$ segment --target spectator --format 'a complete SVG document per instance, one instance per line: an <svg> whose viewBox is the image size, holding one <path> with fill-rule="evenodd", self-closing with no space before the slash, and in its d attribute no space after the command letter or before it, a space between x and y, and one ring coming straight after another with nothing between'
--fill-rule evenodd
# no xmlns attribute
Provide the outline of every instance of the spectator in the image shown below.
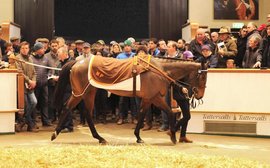
<svg viewBox="0 0 270 168"><path fill-rule="evenodd" d="M203 45L201 50L202 50L203 57L200 57L196 60L199 62L208 62L208 68L216 68L218 64L218 59L216 55L213 55L211 50L209 46L207 45Z"/></svg>
<svg viewBox="0 0 270 168"><path fill-rule="evenodd" d="M5 40L1 38L2 36L1 37L2 33L2 30L0 26L0 59L1 61L2 59L2 55L4 54L4 50L6 49L4 49L6 41Z"/></svg>
<svg viewBox="0 0 270 168"><path fill-rule="evenodd" d="M194 39L190 42L190 46L189 47L191 52L193 53L194 57L195 60L200 57L203 56L201 50L201 46L204 45L210 45L212 50L213 50L212 52L214 51L214 47L215 47L211 40L206 37L205 36L205 30L201 28L199 28L196 33L196 35L195 39Z"/></svg>
<svg viewBox="0 0 270 168"><path fill-rule="evenodd" d="M21 132L26 123L27 127L27 131L33 132L37 132L38 130L36 126L36 122L33 116L35 116L35 109L37 104L37 100L35 94L34 95L34 90L36 86L36 73L35 69L33 65L25 64L20 62L16 62L17 69L23 73L25 85L24 86L24 93L25 109L23 119L24 120L20 121L16 127L16 131ZM29 43L24 41L20 45L20 54L16 56L17 59L28 62L33 63L33 61L29 54L30 48Z"/></svg>
<svg viewBox="0 0 270 168"><path fill-rule="evenodd" d="M257 68L261 67L262 57L262 56L259 49L260 40L262 40L257 36L253 36L248 40L249 45L248 49L247 49L243 59L243 63L242 64L243 68Z"/></svg>
<svg viewBox="0 0 270 168"><path fill-rule="evenodd" d="M2 61L9 62L9 56L12 54L14 54L13 46L12 43L6 42L4 48L4 52L2 57Z"/></svg>
<svg viewBox="0 0 270 168"><path fill-rule="evenodd" d="M234 40L231 38L230 34L230 29L227 27L221 27L219 33L219 37L220 41L217 45L216 52L216 54L218 58L218 66L216 67L222 68L226 68L226 63L227 59L235 59L235 57L237 53L237 46Z"/></svg>
<svg viewBox="0 0 270 168"><path fill-rule="evenodd" d="M245 25L240 29L237 39L237 50L238 50L237 54L235 58L235 63L237 67L242 68L242 64L243 58L245 54L246 50L247 38L247 26Z"/></svg>
<svg viewBox="0 0 270 168"><path fill-rule="evenodd" d="M38 107L40 111L42 123L43 126L52 126L50 119L49 121L48 112L48 75L49 77L52 73L52 71L48 69L36 66L35 68L37 75L37 83L35 91L35 93L38 103ZM34 44L33 50L34 52L31 58L32 58L34 63L40 65L51 67L53 66L50 63L48 58L44 56L45 50L43 44L39 42L38 42Z"/></svg>
<svg viewBox="0 0 270 168"><path fill-rule="evenodd" d="M149 54L153 56L157 56L159 53L160 52L157 47L157 39L153 38L150 38L149 42L148 43Z"/></svg>
<svg viewBox="0 0 270 168"><path fill-rule="evenodd" d="M82 55L81 55L77 57L76 58L77 62L78 60L82 60L89 57L93 56L93 54L91 54L91 47L89 43L85 42L84 44L83 42L83 48L82 53L83 51Z"/></svg>
<svg viewBox="0 0 270 168"><path fill-rule="evenodd" d="M216 45L217 44L219 40L219 36L218 32L212 32L211 35L211 41Z"/></svg>
<svg viewBox="0 0 270 168"><path fill-rule="evenodd" d="M76 40L75 42L76 46L75 53L75 58L83 54L83 47L84 41L82 40Z"/></svg>
<svg viewBox="0 0 270 168"><path fill-rule="evenodd" d="M265 27L261 30L261 32L260 33L262 37L263 38L267 36L267 28L266 27L269 23L270 25L270 13L268 13L267 16L267 23L265 24L260 25Z"/></svg>
<svg viewBox="0 0 270 168"><path fill-rule="evenodd" d="M261 35L260 34L257 29L257 25L253 22L249 22L247 25L247 41L246 48L250 47L249 46L249 41L251 37L256 36L260 39L262 39Z"/></svg>
<svg viewBox="0 0 270 168"><path fill-rule="evenodd" d="M136 101L134 97L120 97L119 104L119 119L117 123L119 125L123 124L125 120L128 116L128 107L130 107L132 119L132 123L137 124L137 118L136 120L137 110L137 106ZM125 42L124 40L124 48L123 52L119 54L116 58L119 59L127 59L132 57L136 54L132 52L132 48L131 47L132 43L130 40L126 40Z"/></svg>
<svg viewBox="0 0 270 168"><path fill-rule="evenodd" d="M115 43L111 45L110 51L110 55L111 57L116 58L118 54L122 52L122 48L121 47L118 43Z"/></svg>
<svg viewBox="0 0 270 168"><path fill-rule="evenodd" d="M178 49L182 54L185 50L186 52L185 43L186 45L186 41L183 39L179 39L177 42L177 47Z"/></svg>
<svg viewBox="0 0 270 168"><path fill-rule="evenodd" d="M157 56L161 56L159 57L165 56L167 50L167 46L165 40L161 39L158 41L158 45L157 46L160 52Z"/></svg>
<svg viewBox="0 0 270 168"><path fill-rule="evenodd" d="M20 42L20 38L18 37L12 37L11 36L10 41L12 44L14 51L14 53L19 53L20 51L20 46L19 48Z"/></svg>
<svg viewBox="0 0 270 168"><path fill-rule="evenodd" d="M233 59L228 59L226 62L226 67L230 69L231 69L235 68L235 64Z"/></svg>
<svg viewBox="0 0 270 168"><path fill-rule="evenodd" d="M205 32L205 37L209 39L210 41L211 39L211 34L208 30L206 31Z"/></svg>
<svg viewBox="0 0 270 168"><path fill-rule="evenodd" d="M183 56L183 54L178 50L177 49L177 43L174 41L169 41L167 45L167 51L165 55L164 55L165 57L174 58L182 58Z"/></svg>
<svg viewBox="0 0 270 168"><path fill-rule="evenodd" d="M96 49L101 52L101 55L105 57L108 57L110 52L109 51L109 47L107 46L106 45L104 41L105 40L99 40L95 43L96 45Z"/></svg>
<svg viewBox="0 0 270 168"><path fill-rule="evenodd" d="M270 68L270 22L266 27L266 32L268 34L264 37L260 47L260 51L262 55L262 67L265 67Z"/></svg>
<svg viewBox="0 0 270 168"><path fill-rule="evenodd" d="M49 77L48 84L48 97L49 95L48 104L48 115L49 119L53 122L57 120L57 116L56 109L55 109L53 104L54 100L54 94L56 86L56 72L57 71L53 70L51 76ZM49 47L50 47L50 52L46 54L45 54L44 58L45 56L49 61L51 66L55 68L59 65L59 59L57 53L57 52L59 48L59 42L56 40L51 40Z"/></svg>

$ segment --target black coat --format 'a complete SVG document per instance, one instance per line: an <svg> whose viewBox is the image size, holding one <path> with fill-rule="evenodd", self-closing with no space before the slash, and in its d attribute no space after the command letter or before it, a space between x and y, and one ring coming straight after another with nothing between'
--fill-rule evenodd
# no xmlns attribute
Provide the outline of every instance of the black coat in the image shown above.
<svg viewBox="0 0 270 168"><path fill-rule="evenodd" d="M261 44L260 49L262 56L262 67L266 67L270 68L270 36L268 36L264 38Z"/></svg>

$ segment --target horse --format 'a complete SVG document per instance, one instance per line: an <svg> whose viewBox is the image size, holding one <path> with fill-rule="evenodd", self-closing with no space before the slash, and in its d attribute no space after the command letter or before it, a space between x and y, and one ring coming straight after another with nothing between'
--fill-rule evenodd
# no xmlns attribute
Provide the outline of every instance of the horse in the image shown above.
<svg viewBox="0 0 270 168"><path fill-rule="evenodd" d="M136 143L144 143L140 136L140 130L143 126L143 123L146 112L150 107L153 104L160 109L168 112L170 131L170 138L172 143L176 144L175 129L175 122L173 122L174 115L171 109L165 100L165 96L170 85L173 83L177 85L177 80L185 78L187 79L186 83L191 87L196 99L200 99L203 97L206 85L207 75L206 63L197 63L192 61L188 61L176 59L151 58L146 71L140 74L141 84L141 88L134 96L134 91L108 90L110 92L120 96L132 97L136 96L141 98L140 110L138 113L138 122L134 131L134 133L137 139ZM73 108L82 100L84 101L87 110L84 114L93 137L97 139L100 144L106 144L107 142L104 138L99 135L94 125L92 117L93 117L93 110L95 97L97 88L90 84L88 78L88 71L90 58L87 58L80 62L72 61L68 62L61 70L55 94L56 103L59 106L63 106L61 115L57 126L51 136L51 142L58 136L61 131L61 126L67 115L69 110ZM61 103L63 92L68 82L70 82L72 90L72 94L66 103L62 102ZM115 59L113 58L103 58L106 59Z"/></svg>
<svg viewBox="0 0 270 168"><path fill-rule="evenodd" d="M243 20L249 20L253 19L253 18L255 14L255 5L253 1L254 0L249 0L249 3L246 3L245 0L233 0L234 3L236 8L235 7L236 14L237 12L238 19Z"/></svg>

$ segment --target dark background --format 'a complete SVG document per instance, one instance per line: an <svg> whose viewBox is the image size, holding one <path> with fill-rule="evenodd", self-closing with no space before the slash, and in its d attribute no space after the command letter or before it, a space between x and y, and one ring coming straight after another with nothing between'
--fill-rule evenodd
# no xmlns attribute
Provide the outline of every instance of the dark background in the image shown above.
<svg viewBox="0 0 270 168"><path fill-rule="evenodd" d="M148 38L149 31L148 30L148 0L100 0L96 1L82 0L55 0L55 36L70 36L90 39L94 40L103 39L107 40L128 38L130 36L138 38Z"/></svg>
<svg viewBox="0 0 270 168"><path fill-rule="evenodd" d="M188 0L22 0L14 0L14 22L21 25L22 35L22 40L26 40L32 44L38 37L44 37L51 39L57 36L62 36L69 40L83 39L92 42L96 41L98 39L104 39L106 43L113 39L120 41L132 36L137 40L147 38L154 37L158 39L162 38L166 40L176 40L181 38L181 26L186 23L188 16Z"/></svg>

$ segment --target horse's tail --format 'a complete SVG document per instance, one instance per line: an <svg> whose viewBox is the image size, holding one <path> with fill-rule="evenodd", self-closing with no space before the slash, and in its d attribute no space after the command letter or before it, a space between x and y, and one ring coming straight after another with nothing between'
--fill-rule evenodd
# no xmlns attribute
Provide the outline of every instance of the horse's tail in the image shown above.
<svg viewBox="0 0 270 168"><path fill-rule="evenodd" d="M56 109L60 110L65 102L63 102L64 96L66 89L67 86L70 85L70 71L73 66L76 62L77 61L73 60L68 62L62 67L62 69L59 74L59 78L56 87L55 92L55 96L54 105Z"/></svg>

